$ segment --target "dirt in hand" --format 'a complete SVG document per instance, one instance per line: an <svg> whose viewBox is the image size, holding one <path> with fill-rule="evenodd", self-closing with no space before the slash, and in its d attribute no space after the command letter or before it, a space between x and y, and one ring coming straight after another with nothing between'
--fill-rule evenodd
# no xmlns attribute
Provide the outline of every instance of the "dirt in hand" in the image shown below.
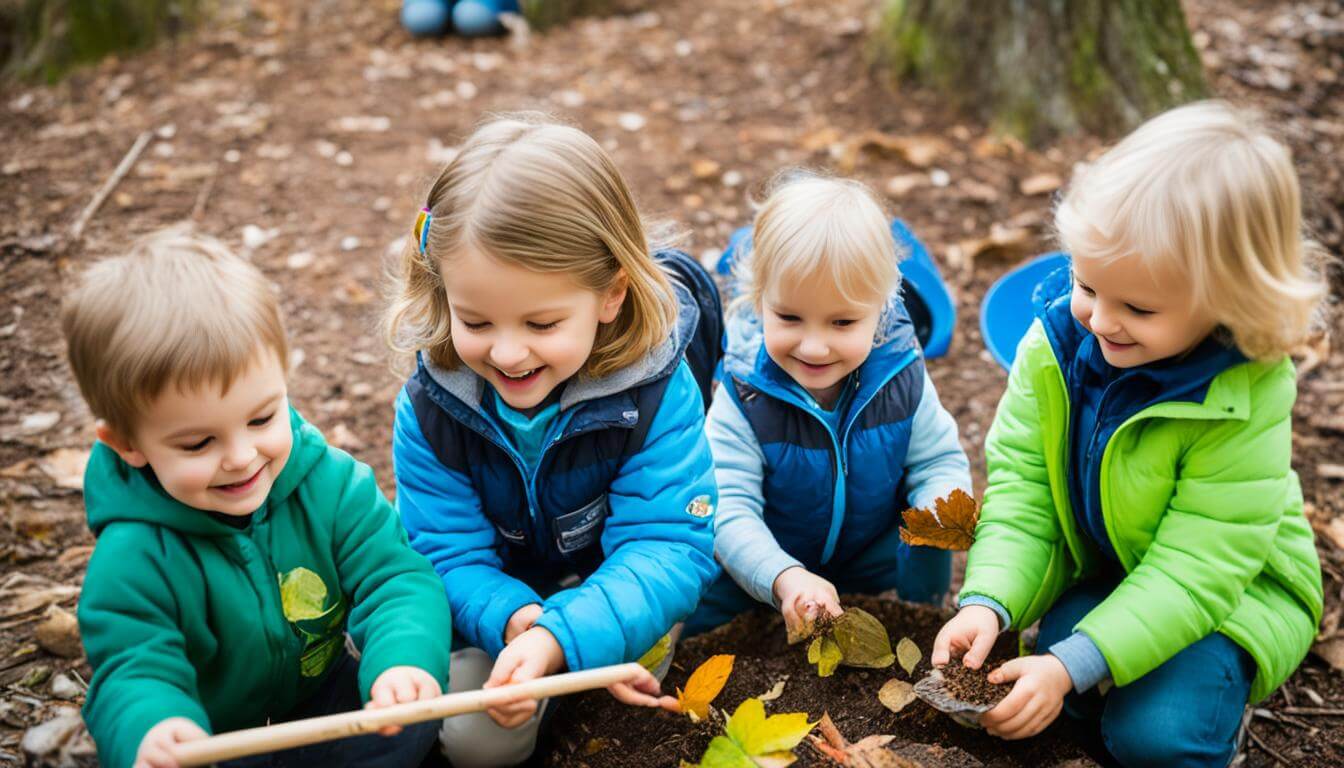
<svg viewBox="0 0 1344 768"><path fill-rule="evenodd" d="M975 671L957 662L952 662L941 668L944 689L947 694L960 701L980 707L992 708L1005 698L1012 688L1012 684L993 684L988 681L988 674L1000 665L988 664Z"/></svg>

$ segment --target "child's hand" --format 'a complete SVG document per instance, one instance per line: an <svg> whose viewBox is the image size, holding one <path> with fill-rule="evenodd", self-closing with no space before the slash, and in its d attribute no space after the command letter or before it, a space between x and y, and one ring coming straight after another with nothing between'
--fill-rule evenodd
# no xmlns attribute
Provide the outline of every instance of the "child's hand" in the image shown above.
<svg viewBox="0 0 1344 768"><path fill-rule="evenodd" d="M178 768L179 764L170 750L172 745L207 738L209 734L188 718L174 717L163 720L151 728L141 740L133 768Z"/></svg>
<svg viewBox="0 0 1344 768"><path fill-rule="evenodd" d="M953 655L961 656L963 666L972 669L979 669L989 654L999 633L999 618L993 609L982 605L967 605L941 628L935 640L930 661L933 666L939 667L948 663Z"/></svg>
<svg viewBox="0 0 1344 768"><path fill-rule="evenodd" d="M442 692L439 682L425 670L411 666L395 666L385 670L374 681L370 690L370 697L364 709L376 709L396 704L429 699L439 696ZM400 732L403 726L389 725L380 729L379 733L384 736L391 736Z"/></svg>
<svg viewBox="0 0 1344 768"><path fill-rule="evenodd" d="M631 678L611 685L606 689L619 701L632 706L659 707L675 712L682 712L677 697L662 695L659 681L646 669L640 666L638 674Z"/></svg>
<svg viewBox="0 0 1344 768"><path fill-rule="evenodd" d="M806 626L818 617L823 609L832 617L838 616L842 613L836 589L830 582L798 565L786 569L776 577L773 589L790 636L804 633Z"/></svg>
<svg viewBox="0 0 1344 768"><path fill-rule="evenodd" d="M534 679L558 672L564 667L565 660L562 649L553 635L543 627L534 626L515 637L502 651L496 661L489 678L482 687L486 689ZM485 710L502 728L513 728L525 722L536 713L538 705L536 699L525 698L501 705Z"/></svg>
<svg viewBox="0 0 1344 768"><path fill-rule="evenodd" d="M1060 713L1064 698L1072 688L1072 680L1063 663L1054 655L1044 654L1017 658L1006 663L988 675L989 683L999 684L1017 680L1010 692L994 709L981 715L981 723L989 733L1010 740L1032 737L1050 724Z"/></svg>
<svg viewBox="0 0 1344 768"><path fill-rule="evenodd" d="M531 628L540 617L542 613L541 605L533 603L518 609L514 612L506 624L504 635L504 641L506 645L511 642L519 635Z"/></svg>

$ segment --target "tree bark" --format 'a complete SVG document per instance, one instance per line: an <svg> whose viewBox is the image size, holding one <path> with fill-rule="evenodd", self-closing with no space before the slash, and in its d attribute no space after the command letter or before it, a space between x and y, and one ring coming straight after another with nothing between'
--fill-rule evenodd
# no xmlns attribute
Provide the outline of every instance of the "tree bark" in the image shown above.
<svg viewBox="0 0 1344 768"><path fill-rule="evenodd" d="M1202 68L1178 0L886 0L873 44L874 58L900 78L937 89L957 105L990 122L996 129L1036 143L1062 133L1085 131L1108 136L1126 132L1152 114L1207 94Z"/></svg>

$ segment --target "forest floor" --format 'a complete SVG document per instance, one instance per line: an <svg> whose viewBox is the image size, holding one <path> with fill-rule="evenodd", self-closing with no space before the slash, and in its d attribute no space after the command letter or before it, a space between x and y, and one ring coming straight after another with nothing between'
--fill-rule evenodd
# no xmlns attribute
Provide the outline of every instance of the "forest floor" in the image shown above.
<svg viewBox="0 0 1344 768"><path fill-rule="evenodd" d="M20 762L19 742L25 730L79 704L90 671L80 655L60 656L63 611L72 611L93 541L85 526L78 479L92 439L92 422L65 365L58 306L74 274L140 235L185 219L247 253L279 285L296 359L291 382L292 401L336 443L372 466L389 493L391 406L399 386L378 331L384 268L409 229L432 176L476 123L489 113L538 109L571 121L609 148L647 215L684 226L688 251L709 259L752 214L751 200L777 169L799 165L837 169L871 184L929 246L956 294L959 320L951 352L929 365L943 402L955 418L983 490L983 440L1006 379L980 341L977 306L991 282L1024 257L1050 249L1051 192L1104 143L1077 136L1031 151L946 108L934 93L889 84L864 59L873 0L668 0L619 16L580 20L547 34L488 40L410 40L397 23L397 0L254 0L192 36L143 54L79 71L55 87L0 86L0 518L0 764ZM1303 179L1311 231L1337 255L1343 238L1344 10L1337 1L1239 3L1232 0L1188 0L1186 11L1216 94L1259 109L1290 144ZM1339 635L1344 564L1344 360L1323 343L1302 359L1293 456L1318 540L1327 591L1321 642L1290 681L1254 711L1246 765L1344 763L1344 635ZM149 145L75 243L66 233L143 132ZM1045 764L1041 753L971 734L958 748L969 759L990 764ZM679 683L710 648L687 643L670 678ZM583 764L571 733L558 735L551 763ZM907 152L886 152L863 138L870 131L903 138ZM892 724L847 725L854 740ZM896 729L917 744L906 720L925 715L901 713ZM1064 746L1050 760L1088 759ZM628 764L660 764L624 751ZM1337 339L1344 324L1337 312L1330 324Z"/></svg>

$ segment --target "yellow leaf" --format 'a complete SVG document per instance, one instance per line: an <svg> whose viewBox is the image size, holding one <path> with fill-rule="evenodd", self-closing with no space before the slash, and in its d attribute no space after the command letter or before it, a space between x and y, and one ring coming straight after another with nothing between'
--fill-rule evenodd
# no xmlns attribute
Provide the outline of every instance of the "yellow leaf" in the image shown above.
<svg viewBox="0 0 1344 768"><path fill-rule="evenodd" d="M926 509L910 508L903 513L904 526L899 533L903 542L913 546L927 546L950 550L968 550L975 540L974 532L979 518L979 510L975 500L962 490L956 489L946 499L940 498L935 501L936 514Z"/></svg>
<svg viewBox="0 0 1344 768"><path fill-rule="evenodd" d="M840 647L830 635L824 635L814 639L809 648L808 659L810 663L817 664L819 677L830 677L841 661L843 656Z"/></svg>
<svg viewBox="0 0 1344 768"><path fill-rule="evenodd" d="M662 637L636 662L652 673L664 662L671 649L672 643L671 632Z"/></svg>
<svg viewBox="0 0 1344 768"><path fill-rule="evenodd" d="M678 689L678 698L683 712L692 713L702 721L709 717L709 705L723 688L731 672L734 660L734 655L715 655L698 667L688 679L685 690Z"/></svg>
<svg viewBox="0 0 1344 768"><path fill-rule="evenodd" d="M884 668L892 665L895 661L887 631L880 621L860 608L848 608L835 621L832 628L834 640L840 652L843 663L849 666L872 668Z"/></svg>
<svg viewBox="0 0 1344 768"><path fill-rule="evenodd" d="M908 674L912 673L915 667L922 658L922 653L917 645L908 637L904 637L897 643L896 654L899 663L906 672Z"/></svg>
<svg viewBox="0 0 1344 768"><path fill-rule="evenodd" d="M716 736L710 743L697 768L755 768L754 764L738 744L728 737L724 736Z"/></svg>
<svg viewBox="0 0 1344 768"><path fill-rule="evenodd" d="M788 713L766 717L764 705L759 699L751 698L743 701L729 719L725 729L727 734L749 757L766 756L781 752L790 752L811 731L815 724L808 722L806 713Z"/></svg>

